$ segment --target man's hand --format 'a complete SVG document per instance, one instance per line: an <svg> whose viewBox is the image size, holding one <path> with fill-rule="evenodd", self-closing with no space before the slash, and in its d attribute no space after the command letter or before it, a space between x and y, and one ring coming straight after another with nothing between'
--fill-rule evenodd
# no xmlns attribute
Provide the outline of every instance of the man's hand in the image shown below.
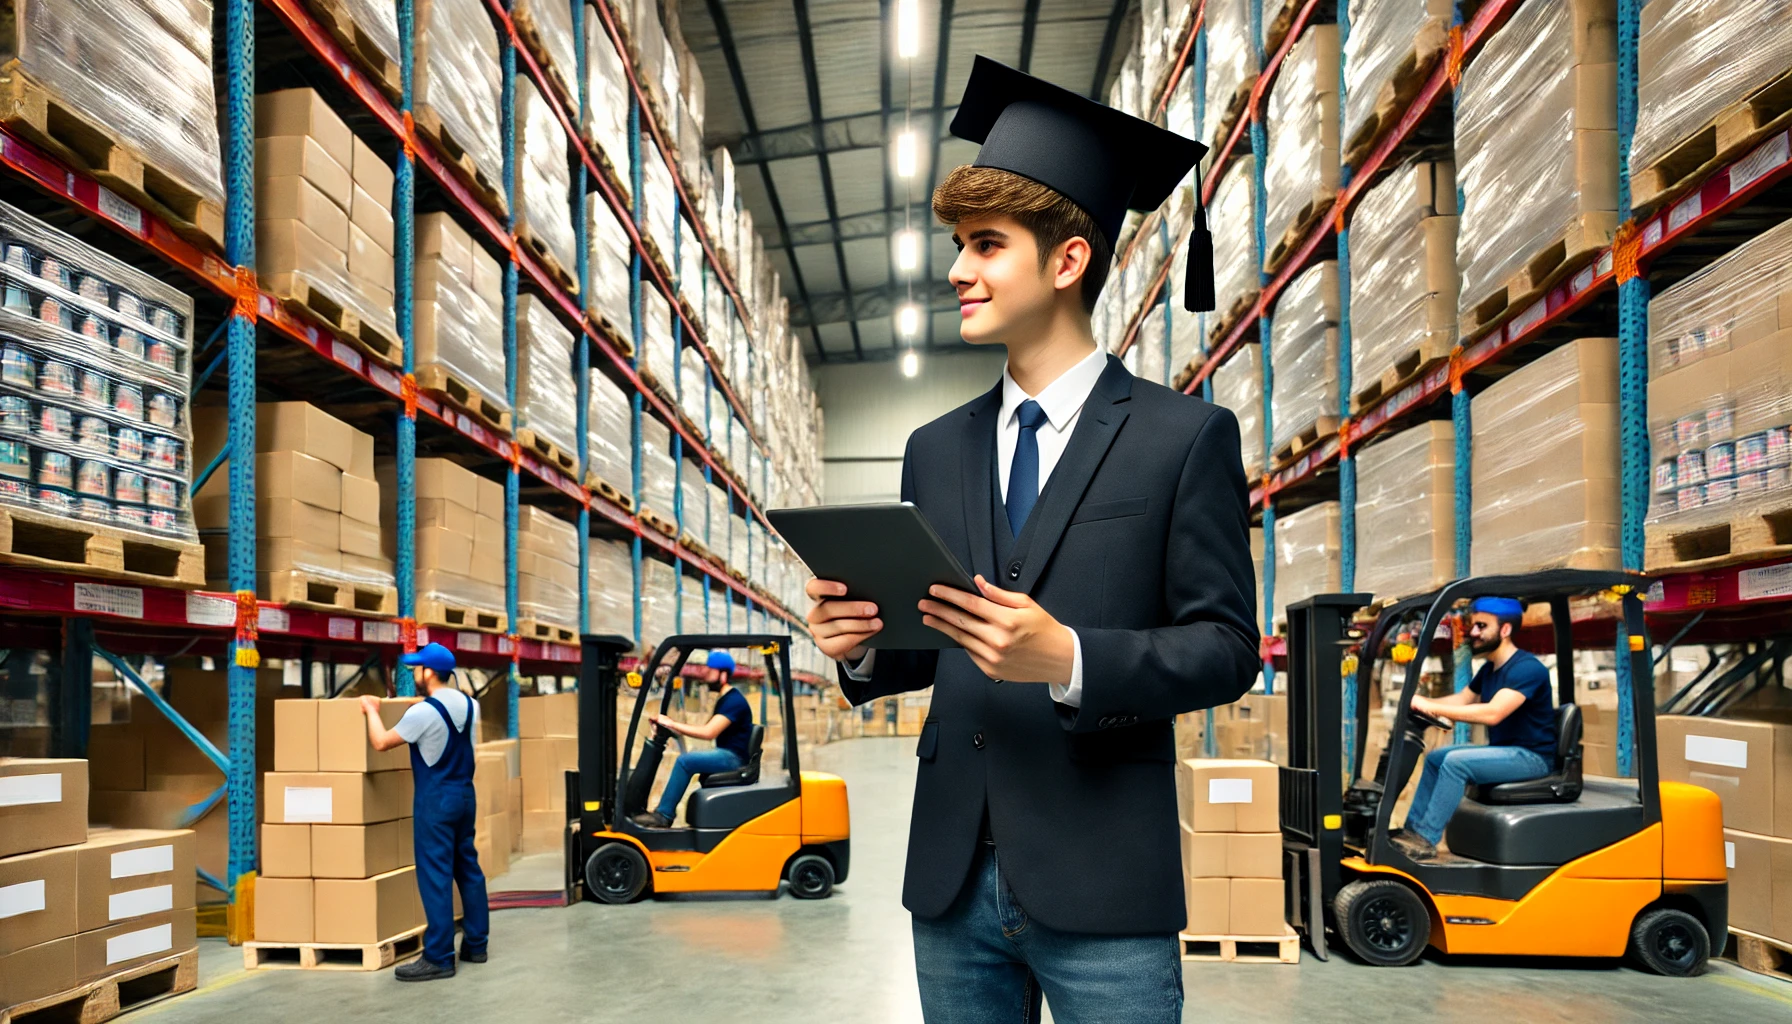
<svg viewBox="0 0 1792 1024"><path fill-rule="evenodd" d="M379 698L369 695L363 695L358 699L363 712L371 716L378 717L380 713L381 703Z"/></svg>
<svg viewBox="0 0 1792 1024"><path fill-rule="evenodd" d="M880 631L883 624L877 617L877 605L867 602L842 600L847 592L845 585L834 581L811 579L806 586L806 593L812 602L807 617L815 643L825 655L837 661L858 662L866 653L865 643Z"/></svg>
<svg viewBox="0 0 1792 1024"><path fill-rule="evenodd" d="M934 600L923 599L918 605L928 626L940 630L964 648L978 668L990 678L1007 681L1069 684L1075 657L1072 633L1026 594L999 589L979 575L974 578L981 594L973 594L938 584L929 589Z"/></svg>
<svg viewBox="0 0 1792 1024"><path fill-rule="evenodd" d="M1425 696L1415 694L1411 700L1410 706L1412 710L1439 718L1454 725L1454 720L1451 716L1451 712L1459 709L1458 705L1445 705Z"/></svg>

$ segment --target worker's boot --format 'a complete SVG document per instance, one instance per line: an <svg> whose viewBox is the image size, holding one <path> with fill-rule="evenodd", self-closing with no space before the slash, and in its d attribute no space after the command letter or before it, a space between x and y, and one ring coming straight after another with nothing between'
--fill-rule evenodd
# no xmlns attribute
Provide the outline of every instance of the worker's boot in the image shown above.
<svg viewBox="0 0 1792 1024"><path fill-rule="evenodd" d="M1394 845L1414 861L1430 861L1438 855L1435 845L1414 831L1408 830L1401 830L1390 837Z"/></svg>
<svg viewBox="0 0 1792 1024"><path fill-rule="evenodd" d="M463 945L459 953L459 959L461 962L482 964L488 961L488 953L484 948L477 951L470 950Z"/></svg>
<svg viewBox="0 0 1792 1024"><path fill-rule="evenodd" d="M422 957L397 967L394 974L398 980L407 982L436 980L454 977L456 972L452 961L446 966L437 965Z"/></svg>
<svg viewBox="0 0 1792 1024"><path fill-rule="evenodd" d="M664 829L672 828L672 821L656 811L647 811L634 816L632 820L638 825L645 828Z"/></svg>

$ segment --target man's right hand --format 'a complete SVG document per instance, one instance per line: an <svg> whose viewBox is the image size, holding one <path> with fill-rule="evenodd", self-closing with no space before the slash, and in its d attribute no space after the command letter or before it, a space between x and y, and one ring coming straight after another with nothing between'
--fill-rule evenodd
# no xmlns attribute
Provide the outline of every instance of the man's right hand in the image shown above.
<svg viewBox="0 0 1792 1024"><path fill-rule="evenodd" d="M806 586L806 593L812 602L807 618L815 642L823 653L836 661L857 662L863 658L867 649L864 645L882 629L882 622L877 617L877 605L868 602L844 600L847 589L845 585L835 581L811 579Z"/></svg>

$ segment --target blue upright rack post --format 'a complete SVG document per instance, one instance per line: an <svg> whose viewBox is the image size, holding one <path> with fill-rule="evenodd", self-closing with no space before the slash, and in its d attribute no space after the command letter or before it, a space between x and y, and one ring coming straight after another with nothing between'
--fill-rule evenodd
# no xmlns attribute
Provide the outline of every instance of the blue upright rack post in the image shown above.
<svg viewBox="0 0 1792 1024"><path fill-rule="evenodd" d="M1621 460L1621 550L1624 568L1635 571L1643 569L1645 519L1649 497L1651 453L1647 421L1647 354L1649 283L1637 270L1633 255L1627 261L1614 261L1619 282L1619 388ZM1631 230L1630 150L1636 126L1638 86L1638 41L1642 0L1618 0L1618 203L1620 216ZM1617 625L1616 684L1619 699L1617 765L1620 776L1631 777L1634 766L1635 707L1632 696L1630 641L1622 616ZM1626 245L1621 238L1615 245L1614 257Z"/></svg>
<svg viewBox="0 0 1792 1024"><path fill-rule="evenodd" d="M1340 547L1340 590L1345 593L1355 593L1357 485L1355 458L1348 444L1354 384L1350 308L1351 289L1348 228L1340 215L1336 246L1336 262L1340 302L1338 386L1340 433L1339 465ZM1337 9L1339 45L1338 112L1340 138L1343 134L1344 113L1347 105L1346 56L1350 27L1348 2ZM1343 764L1353 767L1357 738L1355 716L1347 712L1343 717ZM1355 708L1357 699L1356 672L1344 673L1342 706L1347 709ZM1340 190L1351 182L1351 168L1347 165L1340 168Z"/></svg>
<svg viewBox="0 0 1792 1024"><path fill-rule="evenodd" d="M401 364L406 398L396 417L395 488L395 581L404 645L407 650L415 647L415 468L416 436L414 323L415 161L408 145L400 144L396 165L393 205L395 240L395 309L397 330L401 341ZM414 0L397 0L401 78L401 111L408 124L413 102L414 60ZM397 695L415 696L415 680L409 667L398 665L394 674Z"/></svg>
<svg viewBox="0 0 1792 1024"><path fill-rule="evenodd" d="M518 264L515 252L515 213L517 202L515 97L516 51L508 32L500 37L501 76L500 119L502 154L502 180L507 206L504 223L511 243L503 268L503 306L502 319L506 401L515 422L517 406L518 341L516 323L518 291ZM517 662L519 623L517 564L518 503L520 486L518 462L513 458L507 466L505 488L505 605L512 657L506 670L508 738L518 737L520 678ZM514 452L515 439L508 438Z"/></svg>
<svg viewBox="0 0 1792 1024"><path fill-rule="evenodd" d="M629 127L628 150L631 179L630 205L632 219L638 232L644 223L642 204L643 175L641 162L640 127L641 112L639 100L631 98L629 102ZM644 352L644 336L642 320L642 252L638 246L630 254L630 305L633 348L632 365L638 375L641 368ZM642 507L643 436L642 431L643 397L638 388L631 395L632 496L637 510ZM637 528L631 539L631 560L633 572L633 618L634 640L638 649L642 640L643 541Z"/></svg>
<svg viewBox="0 0 1792 1024"><path fill-rule="evenodd" d="M1454 494L1454 573L1457 578L1468 577L1472 571L1472 474L1473 440L1470 395L1459 375L1452 375L1450 387L1454 458L1453 476ZM1457 644L1453 652L1454 673L1452 683L1453 690L1459 692L1467 688L1471 680L1471 657L1467 646ZM1452 732L1456 744L1465 744L1471 741L1470 726L1459 721ZM1465 209L1465 193L1458 184L1456 210ZM1453 118L1460 94L1453 89L1451 96ZM1454 19L1460 24L1461 14L1459 5ZM1420 638L1421 645L1428 644L1431 638Z"/></svg>
<svg viewBox="0 0 1792 1024"><path fill-rule="evenodd" d="M589 451L590 337L584 332L591 322L588 313L582 319L575 346L575 421L578 479L585 497L577 514L578 556L578 599L577 624L581 634L590 631L589 555L590 529ZM581 299L590 296L588 219L590 204L587 170L583 159L574 159L574 222L576 275ZM577 84L578 125L582 131L590 116L587 74L588 58L585 24L585 0L567 0L571 8Z"/></svg>
<svg viewBox="0 0 1792 1024"><path fill-rule="evenodd" d="M685 529L685 511L683 505L684 446L682 433L676 429L670 429L670 439L673 470L673 514L675 526L675 539L681 542ZM680 253L683 231L682 209L675 192L673 200L672 276L675 294L667 296L670 305L676 308L684 287L681 276L683 266ZM677 407L682 408L682 356L685 342L682 317L674 316L672 324L674 357L671 388ZM684 623L683 609L684 574L682 565L675 559L673 580L674 590L674 628L680 632L689 632Z"/></svg>
<svg viewBox="0 0 1792 1024"><path fill-rule="evenodd" d="M1253 213L1254 259L1259 270L1260 284L1267 285L1271 276L1260 271L1267 250L1265 158L1267 154L1267 141L1259 104L1251 103L1246 111L1253 158ZM1267 307L1259 319L1259 346L1262 375L1262 416L1263 464L1268 469L1273 463L1273 373L1270 338L1272 316ZM1263 546L1263 611L1265 636L1274 634L1275 530L1274 501L1266 491L1263 501L1262 522ZM1266 64L1262 18L1262 0L1252 0L1250 7L1250 28L1257 52L1260 73ZM1273 693L1274 664L1266 657L1262 668L1265 693Z"/></svg>

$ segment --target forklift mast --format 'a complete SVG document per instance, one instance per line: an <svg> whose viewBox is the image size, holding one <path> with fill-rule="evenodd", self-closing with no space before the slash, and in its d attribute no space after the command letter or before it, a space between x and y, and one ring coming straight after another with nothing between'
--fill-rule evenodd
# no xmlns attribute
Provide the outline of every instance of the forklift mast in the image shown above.
<svg viewBox="0 0 1792 1024"><path fill-rule="evenodd" d="M615 726L620 689L624 683L620 667L622 657L633 648L633 642L624 637L611 635L587 635L582 637L579 698L578 761L580 769L576 774L577 801L567 803L569 817L578 820L581 835L606 827L616 794L619 747Z"/></svg>

